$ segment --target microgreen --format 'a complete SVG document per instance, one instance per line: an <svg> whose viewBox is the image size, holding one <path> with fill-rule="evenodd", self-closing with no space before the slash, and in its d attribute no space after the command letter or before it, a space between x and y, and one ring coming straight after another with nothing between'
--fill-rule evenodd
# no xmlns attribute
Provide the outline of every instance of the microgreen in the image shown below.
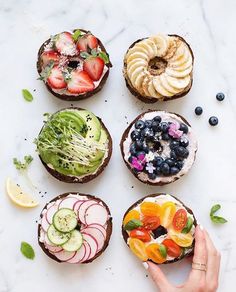
<svg viewBox="0 0 236 292"><path fill-rule="evenodd" d="M27 155L25 156L24 157L24 162L22 162L16 158L13 158L13 162L16 168L16 169L21 170L27 170L28 167L33 160L33 157L31 155Z"/></svg>
<svg viewBox="0 0 236 292"><path fill-rule="evenodd" d="M220 224L223 224L227 222L228 221L224 218L219 216L214 215L221 207L221 205L219 204L215 204L217 205L212 206L210 213L210 217L212 221L212 222Z"/></svg>

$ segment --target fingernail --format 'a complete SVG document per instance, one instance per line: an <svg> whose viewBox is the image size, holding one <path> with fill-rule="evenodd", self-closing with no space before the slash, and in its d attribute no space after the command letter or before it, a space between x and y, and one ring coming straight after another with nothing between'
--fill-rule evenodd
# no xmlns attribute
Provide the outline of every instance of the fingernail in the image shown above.
<svg viewBox="0 0 236 292"><path fill-rule="evenodd" d="M142 263L145 269L147 270L148 268L149 267L147 262L144 262Z"/></svg>
<svg viewBox="0 0 236 292"><path fill-rule="evenodd" d="M204 230L203 226L200 224L199 226L202 231Z"/></svg>

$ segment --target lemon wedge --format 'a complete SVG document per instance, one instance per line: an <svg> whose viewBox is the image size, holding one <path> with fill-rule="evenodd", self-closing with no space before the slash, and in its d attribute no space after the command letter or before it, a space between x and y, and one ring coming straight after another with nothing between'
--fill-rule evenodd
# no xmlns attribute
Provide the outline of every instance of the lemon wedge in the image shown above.
<svg viewBox="0 0 236 292"><path fill-rule="evenodd" d="M31 208L35 207L39 204L31 195L26 193L21 189L19 185L15 184L9 177L6 181L6 188L8 197L10 198L12 202L21 207L27 208Z"/></svg>

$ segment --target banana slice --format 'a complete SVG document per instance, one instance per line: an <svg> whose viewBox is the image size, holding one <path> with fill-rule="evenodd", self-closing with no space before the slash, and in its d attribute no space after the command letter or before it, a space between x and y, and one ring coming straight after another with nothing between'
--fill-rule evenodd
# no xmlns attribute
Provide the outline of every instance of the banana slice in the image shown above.
<svg viewBox="0 0 236 292"><path fill-rule="evenodd" d="M157 54L157 48L154 42L148 38L143 40L137 44L137 47L139 47L147 51L148 53L149 59L150 59L154 58Z"/></svg>
<svg viewBox="0 0 236 292"><path fill-rule="evenodd" d="M140 51L136 52L138 51L135 52L130 55L129 56L127 59L127 63L128 63L133 60L137 58L139 58L143 59L147 61L149 60L149 58L147 54Z"/></svg>
<svg viewBox="0 0 236 292"><path fill-rule="evenodd" d="M185 77L190 74L192 70L192 66L188 67L186 70L182 71L179 71L173 68L166 68L166 71L165 72L170 76L180 78Z"/></svg>
<svg viewBox="0 0 236 292"><path fill-rule="evenodd" d="M127 70L129 70L129 68L133 65L137 63L141 66L147 66L148 64L149 63L145 60L140 58L138 58L133 60L127 64Z"/></svg>
<svg viewBox="0 0 236 292"><path fill-rule="evenodd" d="M165 97L170 97L174 95L174 94L165 89L162 85L160 80L160 76L155 76L153 79L153 84L156 91L161 95Z"/></svg>
<svg viewBox="0 0 236 292"><path fill-rule="evenodd" d="M187 77L182 78L178 78L172 77L168 75L166 75L167 82L171 85L170 86L180 90L182 90L188 86L191 81L190 75L185 76Z"/></svg>
<svg viewBox="0 0 236 292"><path fill-rule="evenodd" d="M142 91L143 93L142 86L143 80L145 76L144 72L140 72L142 73L138 74L134 82L134 86L138 91Z"/></svg>
<svg viewBox="0 0 236 292"><path fill-rule="evenodd" d="M191 65L192 68L192 62L191 57L189 60L181 65L180 65L177 67L172 68L177 71L183 71L187 70Z"/></svg>
<svg viewBox="0 0 236 292"><path fill-rule="evenodd" d="M146 75L143 80L142 87L142 89L146 97L149 97L150 95L149 91L148 90L148 84L150 80L149 79Z"/></svg>
<svg viewBox="0 0 236 292"><path fill-rule="evenodd" d="M140 48L137 47L137 43L134 47L130 48L126 54L126 59L128 59L130 55L131 55L136 52L140 52L145 54L148 55L148 51L143 48L140 47Z"/></svg>
<svg viewBox="0 0 236 292"><path fill-rule="evenodd" d="M158 99L162 97L155 89L153 84L153 80L150 80L148 84L148 88L149 94L150 97L154 97Z"/></svg>
<svg viewBox="0 0 236 292"><path fill-rule="evenodd" d="M163 35L159 34L158 35L148 38L155 43L157 49L157 53L156 56L159 57L163 57L166 53L168 49L169 43L169 41L168 36Z"/></svg>
<svg viewBox="0 0 236 292"><path fill-rule="evenodd" d="M185 56L188 52L187 46L182 42L181 42L172 58L170 58L169 62L172 63L177 62Z"/></svg>
<svg viewBox="0 0 236 292"><path fill-rule="evenodd" d="M170 85L167 79L169 76L164 73L160 75L160 80L161 84L166 90L174 95L179 93L183 90L181 89L175 88Z"/></svg>
<svg viewBox="0 0 236 292"><path fill-rule="evenodd" d="M135 69L129 77L133 86L135 87L135 83L137 78L141 73L142 75L143 69L142 67L139 67Z"/></svg>
<svg viewBox="0 0 236 292"><path fill-rule="evenodd" d="M183 56L177 60L174 61L170 60L169 63L169 67L176 68L183 65L184 64L188 62L190 62L192 65L192 61L193 62L191 53L186 49L185 48L185 52Z"/></svg>
<svg viewBox="0 0 236 292"><path fill-rule="evenodd" d="M143 68L144 70L145 66L142 62L134 62L127 70L128 75L131 76L132 73L138 68Z"/></svg>
<svg viewBox="0 0 236 292"><path fill-rule="evenodd" d="M177 38L173 37L169 37L169 44L167 52L165 56L163 57L167 60L171 59L174 55L177 49L177 45L178 43Z"/></svg>

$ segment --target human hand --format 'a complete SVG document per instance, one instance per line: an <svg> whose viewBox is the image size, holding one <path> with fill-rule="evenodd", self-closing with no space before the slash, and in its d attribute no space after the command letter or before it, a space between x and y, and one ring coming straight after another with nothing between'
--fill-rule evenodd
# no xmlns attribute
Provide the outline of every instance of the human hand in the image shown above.
<svg viewBox="0 0 236 292"><path fill-rule="evenodd" d="M195 245L194 252L192 269L187 280L184 284L176 286L172 285L165 276L159 267L151 262L144 263L144 265L148 270L152 278L160 292L214 292L217 290L220 265L220 254L215 247L207 231L202 229L198 224L195 233Z"/></svg>

